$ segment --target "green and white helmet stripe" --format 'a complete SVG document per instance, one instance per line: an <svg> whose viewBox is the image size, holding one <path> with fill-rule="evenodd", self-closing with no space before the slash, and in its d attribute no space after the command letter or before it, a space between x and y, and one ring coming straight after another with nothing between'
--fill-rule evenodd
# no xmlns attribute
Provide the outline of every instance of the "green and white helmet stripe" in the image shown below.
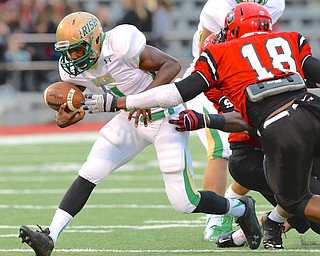
<svg viewBox="0 0 320 256"><path fill-rule="evenodd" d="M258 3L262 5L265 5L266 4L268 0L234 0L237 2L235 3L248 2L254 2Z"/></svg>

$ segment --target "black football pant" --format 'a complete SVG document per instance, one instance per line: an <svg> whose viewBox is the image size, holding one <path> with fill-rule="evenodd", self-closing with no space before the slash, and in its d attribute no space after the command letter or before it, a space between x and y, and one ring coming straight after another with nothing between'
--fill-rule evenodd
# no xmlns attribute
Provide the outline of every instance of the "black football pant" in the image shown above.
<svg viewBox="0 0 320 256"><path fill-rule="evenodd" d="M256 149L251 146L244 143L231 143L232 154L229 159L229 170L232 178L245 188L259 192L264 196L264 198L274 206L277 204L272 191L266 181L263 166L263 153L260 149ZM295 216L288 219L289 224L296 229L300 233L304 233L311 227L316 233L320 234L320 225L316 223L311 223L302 217ZM314 162L312 175L310 177L310 182L309 186L312 193L320 195L320 182L317 178L320 172L320 158L315 158Z"/></svg>
<svg viewBox="0 0 320 256"><path fill-rule="evenodd" d="M277 119L273 122L267 125L261 124L259 128L261 136L261 141L264 152L264 167L267 183L275 195L276 202L286 211L295 215L304 216L304 210L312 194L309 189L309 181L315 157L320 157L320 101L314 102L317 97L308 93L301 96L301 100L296 100L295 104L280 112L281 118ZM318 117L315 113L319 113Z"/></svg>

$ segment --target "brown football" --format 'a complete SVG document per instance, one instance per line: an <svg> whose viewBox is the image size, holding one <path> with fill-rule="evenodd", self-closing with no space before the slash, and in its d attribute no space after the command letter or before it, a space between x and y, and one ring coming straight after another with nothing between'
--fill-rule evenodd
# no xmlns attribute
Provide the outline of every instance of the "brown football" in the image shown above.
<svg viewBox="0 0 320 256"><path fill-rule="evenodd" d="M84 96L82 92L78 87L73 84L66 82L56 82L47 87L44 91L44 100L47 105L48 106L53 109L57 111L60 107L62 104L67 103L67 107L66 109L68 112L73 111L80 108L82 104L80 103L84 101Z"/></svg>

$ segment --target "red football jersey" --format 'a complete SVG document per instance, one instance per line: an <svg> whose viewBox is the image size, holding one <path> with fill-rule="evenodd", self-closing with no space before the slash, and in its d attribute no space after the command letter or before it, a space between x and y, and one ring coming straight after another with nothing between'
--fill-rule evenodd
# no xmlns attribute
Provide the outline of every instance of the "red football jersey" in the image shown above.
<svg viewBox="0 0 320 256"><path fill-rule="evenodd" d="M244 143L252 146L256 148L261 148L261 145L260 140L258 136L253 136L245 132L241 132L237 133L230 133L228 138L228 142L230 143L234 142L239 143Z"/></svg>
<svg viewBox="0 0 320 256"><path fill-rule="evenodd" d="M204 92L205 96L209 99L208 100L212 102L214 107L217 109L218 113L222 113L221 106L220 108L219 100L223 95L221 91L215 88L212 88L211 90Z"/></svg>
<svg viewBox="0 0 320 256"><path fill-rule="evenodd" d="M307 57L312 55L310 46L302 35L296 32L279 32L250 36L247 37L209 46L201 55L196 63L194 72L199 72L206 80L209 88L216 88L222 92L239 111L245 121L251 125L246 112L246 102L247 98L245 92L246 87L251 84L265 80L270 80L279 78L285 76L289 73L299 72L303 78L302 66L304 61Z"/></svg>

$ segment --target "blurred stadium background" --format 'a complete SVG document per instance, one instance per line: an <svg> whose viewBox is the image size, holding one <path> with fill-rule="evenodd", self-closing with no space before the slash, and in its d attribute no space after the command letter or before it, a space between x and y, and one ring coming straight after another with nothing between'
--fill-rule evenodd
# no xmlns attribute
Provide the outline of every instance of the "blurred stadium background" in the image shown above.
<svg viewBox="0 0 320 256"><path fill-rule="evenodd" d="M125 4L132 0L51 0L0 0L0 128L23 125L52 123L54 119L52 111L44 105L42 95L43 89L50 84L59 80L57 55L54 51L53 45L55 41L55 29L62 17L71 12L79 10L91 12L97 15L102 22L105 29L110 29L119 23L125 12ZM165 41L167 45L164 51L179 59L183 65L182 74L192 60L191 51L191 40L198 23L199 15L205 0L171 0L173 4L171 14L174 22L170 30L165 33ZM320 58L320 18L319 14L320 0L286 0L286 10L274 29L279 30L298 31L308 39L313 49L313 55ZM157 7L157 0L144 0L149 12L154 13ZM105 119L104 115L88 116L84 122L97 121ZM153 31L146 31L146 35L149 39Z"/></svg>

